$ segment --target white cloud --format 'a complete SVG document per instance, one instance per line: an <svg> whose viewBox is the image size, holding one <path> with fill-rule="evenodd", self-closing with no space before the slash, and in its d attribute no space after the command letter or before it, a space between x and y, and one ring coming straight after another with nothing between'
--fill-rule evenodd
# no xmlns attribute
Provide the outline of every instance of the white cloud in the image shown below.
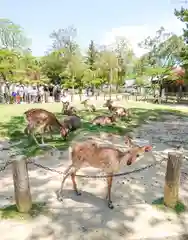
<svg viewBox="0 0 188 240"><path fill-rule="evenodd" d="M171 32L172 32L178 35L182 34L182 28L185 26L179 20L174 17L172 19L168 19L165 24L165 22L154 26L148 24L148 25L127 26L122 26L117 28L113 28L110 32L105 33L103 38L102 39L101 44L104 45L110 45L114 43L116 38L119 37L125 37L130 43L135 53L138 57L144 54L146 50L142 49L138 47L138 43L145 39L146 37L150 36L154 36L157 30L162 26L164 27L166 31Z"/></svg>

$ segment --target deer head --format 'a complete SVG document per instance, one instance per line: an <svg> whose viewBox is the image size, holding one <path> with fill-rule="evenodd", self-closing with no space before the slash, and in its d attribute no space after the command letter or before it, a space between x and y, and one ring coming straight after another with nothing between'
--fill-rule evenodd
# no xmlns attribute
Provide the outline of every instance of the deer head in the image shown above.
<svg viewBox="0 0 188 240"><path fill-rule="evenodd" d="M88 99L85 100L80 103L84 105L88 103Z"/></svg>
<svg viewBox="0 0 188 240"><path fill-rule="evenodd" d="M112 122L116 122L118 118L116 114L114 114L110 116Z"/></svg>
<svg viewBox="0 0 188 240"><path fill-rule="evenodd" d="M69 129L63 125L62 125L60 129L60 133L63 138L66 138L67 137L69 133Z"/></svg>
<svg viewBox="0 0 188 240"><path fill-rule="evenodd" d="M103 107L107 107L111 105L112 105L113 101L110 99L109 99L105 102L107 103L104 103Z"/></svg>
<svg viewBox="0 0 188 240"><path fill-rule="evenodd" d="M146 152L148 152L152 150L152 146L148 145L144 146L141 147L135 144L130 136L126 136L125 139L125 144L130 148L127 152L128 155L129 153L129 159L128 157L127 165L131 165L138 157Z"/></svg>

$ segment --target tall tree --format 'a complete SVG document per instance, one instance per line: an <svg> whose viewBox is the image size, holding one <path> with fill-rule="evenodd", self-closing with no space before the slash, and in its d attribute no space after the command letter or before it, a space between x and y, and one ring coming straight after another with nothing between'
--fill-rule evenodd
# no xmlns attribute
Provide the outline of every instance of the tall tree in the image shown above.
<svg viewBox="0 0 188 240"><path fill-rule="evenodd" d="M126 76L127 77L132 73L134 65L133 65L135 58L133 51L130 45L127 40L127 39L121 37L120 39L119 36L116 40L116 43L115 50L118 61L118 75L116 83L116 88L117 90L118 86L124 84L124 80Z"/></svg>
<svg viewBox="0 0 188 240"><path fill-rule="evenodd" d="M99 57L98 60L98 67L102 73L105 78L107 83L108 83L109 87L109 94L111 99L112 87L112 85L117 77L118 69L118 60L115 52L111 50L106 48L106 49L100 51Z"/></svg>
<svg viewBox="0 0 188 240"><path fill-rule="evenodd" d="M179 20L185 24L185 28L183 30L183 36L185 43L185 44L181 52L180 56L182 60L182 66L184 67L185 71L185 80L188 81L188 9L186 9L182 7L180 10L175 9L174 14L175 12L175 15Z"/></svg>
<svg viewBox="0 0 188 240"><path fill-rule="evenodd" d="M60 51L54 51L45 56L41 59L41 69L42 73L48 77L53 83L60 82L61 80L61 75L64 70L66 66L66 65L65 61L63 57L64 54L62 50Z"/></svg>
<svg viewBox="0 0 188 240"><path fill-rule="evenodd" d="M72 54L73 53L76 51L78 46L77 45L75 39L77 35L77 30L73 26L69 26L66 28L61 28L57 30L54 30L50 35L51 40L52 38L52 50L54 50L58 51L64 49L66 49L67 52Z"/></svg>
<svg viewBox="0 0 188 240"><path fill-rule="evenodd" d="M23 30L20 25L18 25L14 23L8 19L0 19L0 48L12 49L17 50L23 50L27 49L30 43L29 39L27 38L26 37Z"/></svg>
<svg viewBox="0 0 188 240"><path fill-rule="evenodd" d="M96 48L93 40L91 40L91 41L88 48L86 59L87 59L86 62L88 65L90 70L94 71L95 69L96 71L96 66L97 54L98 52Z"/></svg>

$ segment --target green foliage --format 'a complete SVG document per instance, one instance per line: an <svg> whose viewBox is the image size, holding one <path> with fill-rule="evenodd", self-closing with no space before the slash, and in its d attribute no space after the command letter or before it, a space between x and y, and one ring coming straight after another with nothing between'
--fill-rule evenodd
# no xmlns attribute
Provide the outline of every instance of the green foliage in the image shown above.
<svg viewBox="0 0 188 240"><path fill-rule="evenodd" d="M147 79L151 77L157 77L161 78L171 74L171 68L177 63L188 66L187 54L188 52L184 40L186 37L186 30L184 30L184 38L168 32L162 27L157 31L154 37L148 36L145 40L140 43L140 47L146 49L147 53L139 58L136 57L130 44L126 38L118 37L115 43L112 47L97 47L92 39L86 53L82 53L76 41L77 31L75 27L71 26L54 30L50 35L52 42L51 48L44 57L37 58L33 56L31 51L27 48L28 40L25 36L22 28L7 19L0 19L0 47L4 49L0 49L0 78L14 82L33 83L55 82L58 80L62 86L73 89L77 88L81 90L86 87L91 86L95 88L100 88L103 84L116 85L116 92L120 86L124 84L124 80L130 78L134 78L139 86L147 84ZM180 12L174 12L181 21L186 21L186 10L182 8ZM110 87L110 92L113 90Z"/></svg>
<svg viewBox="0 0 188 240"><path fill-rule="evenodd" d="M182 49L180 54L180 58L182 62L181 66L182 65L184 67L185 71L185 79L188 83L188 9L181 7L181 9L179 10L175 9L174 13L175 15L181 22L185 23L185 28L183 30L183 38L185 42L185 43Z"/></svg>
<svg viewBox="0 0 188 240"><path fill-rule="evenodd" d="M175 212L176 214L180 214L186 211L186 207L182 202L178 201L174 209L168 209L164 204L164 198L160 198L158 199L157 199L152 202L152 206L153 205L160 209L161 210L165 211L167 210L171 210Z"/></svg>
<svg viewBox="0 0 188 240"><path fill-rule="evenodd" d="M98 55L98 52L96 48L93 40L91 40L91 41L88 48L86 59L86 64L88 65L89 69L94 71L95 69L96 71L96 63Z"/></svg>
<svg viewBox="0 0 188 240"><path fill-rule="evenodd" d="M29 220L38 216L39 214L48 215L50 214L50 212L46 205L46 203L42 202L38 202L40 203L34 203L32 206L32 208L28 214L18 212L16 205L12 205L2 208L0 208L0 219L11 219L24 220Z"/></svg>
<svg viewBox="0 0 188 240"><path fill-rule="evenodd" d="M18 25L14 23L8 19L2 19L1 17L0 22L0 48L12 49L17 50L24 50L28 48L30 40L25 37L25 35L23 29Z"/></svg>

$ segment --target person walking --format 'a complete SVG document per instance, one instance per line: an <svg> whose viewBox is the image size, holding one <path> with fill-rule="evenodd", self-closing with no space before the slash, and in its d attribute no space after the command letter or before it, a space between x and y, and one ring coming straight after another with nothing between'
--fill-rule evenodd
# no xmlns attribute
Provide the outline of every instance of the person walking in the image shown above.
<svg viewBox="0 0 188 240"><path fill-rule="evenodd" d="M44 87L44 100L46 104L48 101L49 93L49 89L47 84L45 84Z"/></svg>

